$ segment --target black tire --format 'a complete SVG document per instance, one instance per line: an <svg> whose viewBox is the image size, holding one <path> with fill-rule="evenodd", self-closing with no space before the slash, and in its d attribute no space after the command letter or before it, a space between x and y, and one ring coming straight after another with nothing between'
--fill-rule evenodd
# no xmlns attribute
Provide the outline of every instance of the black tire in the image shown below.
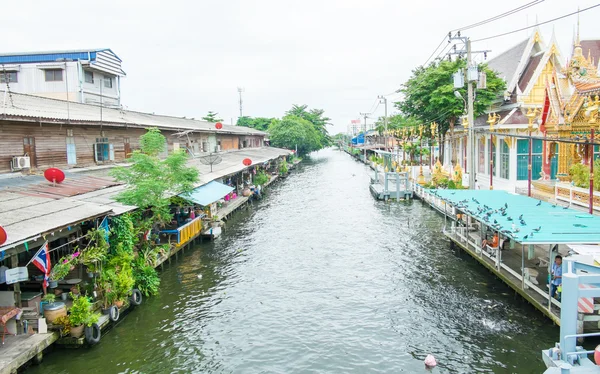
<svg viewBox="0 0 600 374"><path fill-rule="evenodd" d="M118 308L114 305L110 307L109 312L109 319L113 322L114 322L118 321L120 313Z"/></svg>
<svg viewBox="0 0 600 374"><path fill-rule="evenodd" d="M133 289L132 291L132 295L130 297L130 301L131 305L136 306L137 306L141 305L142 301L142 295L141 291L137 289Z"/></svg>
<svg viewBox="0 0 600 374"><path fill-rule="evenodd" d="M91 326L86 326L84 330L85 334L85 339L88 344L93 345L94 345L100 342L101 336L101 330L100 326L96 323L95 323Z"/></svg>

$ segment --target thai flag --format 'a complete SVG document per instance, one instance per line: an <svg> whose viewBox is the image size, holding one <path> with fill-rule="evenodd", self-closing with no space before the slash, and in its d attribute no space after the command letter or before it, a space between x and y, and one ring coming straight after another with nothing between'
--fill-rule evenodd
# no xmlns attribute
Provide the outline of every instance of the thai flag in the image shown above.
<svg viewBox="0 0 600 374"><path fill-rule="evenodd" d="M34 257L32 261L35 266L44 274L44 282L43 284L46 288L48 285L51 266L48 241L46 241L40 248Z"/></svg>

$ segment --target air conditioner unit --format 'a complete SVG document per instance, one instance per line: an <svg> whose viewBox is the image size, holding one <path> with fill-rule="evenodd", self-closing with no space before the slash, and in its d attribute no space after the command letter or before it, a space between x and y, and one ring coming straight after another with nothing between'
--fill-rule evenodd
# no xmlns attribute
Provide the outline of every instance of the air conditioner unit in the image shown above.
<svg viewBox="0 0 600 374"><path fill-rule="evenodd" d="M14 171L15 170L20 170L28 168L30 168L30 157L26 156L16 156L18 157L13 157L11 165L11 169Z"/></svg>

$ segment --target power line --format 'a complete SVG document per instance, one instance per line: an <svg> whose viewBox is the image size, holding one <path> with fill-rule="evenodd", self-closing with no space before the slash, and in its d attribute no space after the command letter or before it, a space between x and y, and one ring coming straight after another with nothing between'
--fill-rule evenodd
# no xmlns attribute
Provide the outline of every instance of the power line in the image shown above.
<svg viewBox="0 0 600 374"><path fill-rule="evenodd" d="M508 35L522 31L539 26L559 20L573 15L578 14L597 7L600 6L600 3L595 5L561 16L557 17L553 19L515 30L508 32L495 35L471 41L474 42L478 42L487 40L504 36Z"/></svg>
<svg viewBox="0 0 600 374"><path fill-rule="evenodd" d="M423 65L422 63L422 66L426 66L429 62L435 53L440 47L446 41L447 35L444 35L444 36L439 44L434 50L431 54L427 59ZM438 55L439 57L439 54Z"/></svg>
<svg viewBox="0 0 600 374"><path fill-rule="evenodd" d="M452 30L453 31L462 31L477 27L497 20L508 16L528 8L537 5L541 3L546 0L535 0L523 5L503 13L476 23L459 28Z"/></svg>

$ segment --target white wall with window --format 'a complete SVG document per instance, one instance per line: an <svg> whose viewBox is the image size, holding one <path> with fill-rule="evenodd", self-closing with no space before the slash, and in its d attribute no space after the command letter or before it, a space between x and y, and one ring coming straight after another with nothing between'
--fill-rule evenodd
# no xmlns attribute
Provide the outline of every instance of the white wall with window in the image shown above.
<svg viewBox="0 0 600 374"><path fill-rule="evenodd" d="M90 69L82 65L77 61L58 62L46 63L5 65L0 68L0 82L5 87L7 77L9 89L14 92L30 94L63 100L100 105L101 102L104 106L114 107L120 106L120 77L115 75Z"/></svg>

